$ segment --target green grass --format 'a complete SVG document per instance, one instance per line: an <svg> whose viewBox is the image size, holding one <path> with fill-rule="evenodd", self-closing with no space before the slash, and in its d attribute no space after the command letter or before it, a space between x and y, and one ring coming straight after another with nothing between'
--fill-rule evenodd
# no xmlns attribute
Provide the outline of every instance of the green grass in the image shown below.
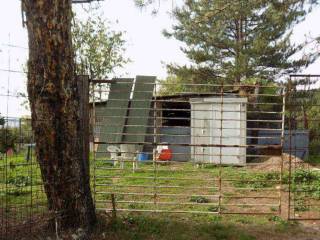
<svg viewBox="0 0 320 240"><path fill-rule="evenodd" d="M126 239L141 240L147 239L158 240L192 240L196 239L203 240L251 240L266 239L266 235L272 239L290 239L294 237L297 239L312 239L318 233L309 228L305 229L300 225L294 222L285 221L277 216L264 217L258 216L220 216L216 215L212 216L194 215L189 216L158 214L125 214L118 216L114 221L104 216L99 216L99 224L94 234L93 239L113 239L122 240Z"/></svg>
<svg viewBox="0 0 320 240"><path fill-rule="evenodd" d="M139 215L129 215L116 220L105 228L105 230L111 238L114 237L117 239L130 239L134 240L145 239L188 240L200 239L223 240L231 239L248 240L252 240L256 239L255 237L238 229L234 224L224 224L219 221L205 222L201 222L197 223L189 220L173 219L162 217L151 217Z"/></svg>
<svg viewBox="0 0 320 240"><path fill-rule="evenodd" d="M219 184L218 179L221 173L222 183L223 193L225 203L228 203L230 197L237 195L243 195L256 191L258 192L266 188L274 188L279 184L280 174L277 172L263 173L265 172L256 172L246 168L230 167L222 167L211 165L206 165L202 168L197 168L191 163L175 166L159 164L154 172L152 164L140 164L139 169L133 172L131 164L127 163L123 170L114 170L112 163L109 161L97 160L95 164L91 164L91 174L95 173L95 190L99 192L129 192L152 193L155 191L151 186L156 186L161 187L156 189L158 193L174 194L175 193L185 193L191 196L180 200L185 202L206 203L214 203L213 199L201 195L211 195L218 194L218 190ZM24 154L22 154L7 159L8 166L6 170L6 178L0 177L0 197L6 196L6 200L8 204L15 204L27 202L32 200L36 201L40 198L45 199L41 186L42 182L39 169L36 163L32 165L26 162L24 158ZM312 192L312 197L320 197L320 178L319 174L298 170L293 173L293 180L292 190L303 189L307 192ZM200 206L195 207L190 207L185 209L197 210L199 209L212 211L213 207L209 208ZM109 200L111 197L107 194L96 195L99 200ZM140 201L152 201L152 198L137 198L131 200ZM117 200L128 200L128 197L121 195L116 195ZM137 205L128 203L125 207L137 209ZM201 186L208 187L208 189L191 189L190 188ZM5 176L3 165L0 169L0 175ZM284 184L288 181L287 173L283 176ZM224 181L224 179L233 179L233 181ZM34 200L31 196L31 194L37 196ZM167 198L166 201L173 201L174 199ZM216 179L207 182L206 179ZM168 189L163 187L168 185ZM93 180L91 185L94 186ZM133 185L137 187L129 187ZM115 187L117 185L122 187Z"/></svg>
<svg viewBox="0 0 320 240"><path fill-rule="evenodd" d="M262 196L273 196L278 197L279 192L276 188L279 184L280 176L279 172L263 172L241 167L227 167L208 165L198 168L193 163L175 164L158 164L155 170L152 163L139 164L139 168L133 172L132 164L126 163L124 169L119 169L119 165L114 168L112 162L99 159L95 163L91 162L91 175L95 174L95 178L91 178L92 189L96 192L95 196L97 209L111 208L111 193L115 194L117 209L142 210L149 210L207 212L211 213L202 215L201 220L212 219L216 222L219 216L214 214L219 211L226 212L269 212L276 215L278 211L278 198L268 202L260 202L271 204L266 206L256 207L249 206L261 200L254 200L246 203L245 197L257 195ZM39 168L33 159L33 164L27 163L24 157L24 153L7 159L7 168L3 166L4 161L0 163L0 207L6 206L13 209L17 206L23 207L19 211L9 210L11 215L17 214L23 216L30 210L26 206L32 205L34 209L30 209L36 213L44 210L44 208L38 208L37 205L46 206L46 197L41 186L42 182ZM291 190L295 192L296 200L294 208L297 212L307 212L312 209L306 203L311 199L315 205L320 203L320 174L304 170L296 170L292 176ZM251 224L253 220L241 214L241 218L233 217L228 220L236 224ZM284 173L283 178L284 189L288 183L288 174ZM218 207L218 198L207 195L221 196L221 207ZM140 193L140 195L127 195L119 193ZM239 202L238 198L242 201L240 206L230 206ZM219 179L220 175L222 180L221 185L221 191L219 191ZM161 204L164 203L182 203L185 205L173 204ZM173 194L180 194L186 196L170 196ZM165 193L169 196L159 196Z"/></svg>
<svg viewBox="0 0 320 240"><path fill-rule="evenodd" d="M28 162L25 159L25 153L22 152L18 155L8 157L0 162L0 207L3 207L7 209L8 217L15 219L18 221L23 219L31 213L29 212L38 213L45 211L41 206L46 206L46 197L42 188L42 181L39 168L34 158Z"/></svg>
<svg viewBox="0 0 320 240"><path fill-rule="evenodd" d="M140 164L139 169L133 172L130 164L126 164L124 168L115 170L105 161L101 160L96 163L95 173L97 177L96 182L96 191L101 193L95 196L101 203L96 206L104 208L107 204L103 201L110 200L110 196L101 192L112 192L116 194L127 192L136 192L140 194L151 194L156 191L159 194L185 194L190 196L177 198L176 196L170 197L161 197L160 202L181 202L186 205L175 206L168 204L155 206L161 210L172 210L216 212L218 201L217 197L207 197L206 195L219 195L219 176L224 179L221 184L223 189L224 203L227 204L232 196L245 196L250 192L258 192L265 188L270 188L275 187L279 178L279 174L275 173L263 173L251 171L245 168L233 167L222 167L211 165L207 165L202 168L198 168L191 163L175 164L158 164L155 171L152 164ZM155 205L125 203L126 201L153 202L153 196L132 196L120 195L122 202L117 204L119 208L140 209L154 209ZM226 206L219 210L228 210ZM108 170L105 169L106 163ZM277 190L273 191L277 194ZM275 182L268 182L271 180Z"/></svg>

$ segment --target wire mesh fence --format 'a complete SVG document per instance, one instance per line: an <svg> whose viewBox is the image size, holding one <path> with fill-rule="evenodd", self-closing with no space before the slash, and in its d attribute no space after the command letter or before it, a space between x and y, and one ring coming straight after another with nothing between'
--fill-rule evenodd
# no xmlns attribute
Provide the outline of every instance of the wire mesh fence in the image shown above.
<svg viewBox="0 0 320 240"><path fill-rule="evenodd" d="M3 118L3 126L0 126L1 137L0 175L0 215L1 219L0 236L8 240L12 236L19 236L19 231L23 231L21 234L31 231L35 223L43 222L47 217L47 203L45 194L43 190L43 185L41 175L38 164L35 157L34 150L35 146L31 129L31 123L30 119L16 118Z"/></svg>
<svg viewBox="0 0 320 240"><path fill-rule="evenodd" d="M28 48L11 44L9 35L9 43L1 44L0 83L0 184L0 239L19 239L39 233L37 229L50 219L47 208L47 203L46 196L43 189L43 182L37 160L35 156L35 142L33 136L29 111L27 110L26 79L25 62L23 61L28 53Z"/></svg>

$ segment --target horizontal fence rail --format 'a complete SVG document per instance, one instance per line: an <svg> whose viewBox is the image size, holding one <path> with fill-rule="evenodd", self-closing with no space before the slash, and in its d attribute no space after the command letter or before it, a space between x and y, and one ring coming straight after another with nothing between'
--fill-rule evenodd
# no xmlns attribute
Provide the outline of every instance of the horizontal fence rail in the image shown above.
<svg viewBox="0 0 320 240"><path fill-rule="evenodd" d="M97 211L126 213L131 212L177 214L215 214L274 215L293 220L320 220L320 138L320 102L319 75L292 75L286 83L254 84L218 84L182 82L178 85L146 76L138 76L134 79L90 80L90 93L89 109L90 121L89 132L91 185ZM53 212L49 210L42 177L36 154L36 146L30 119L11 117L8 113L0 127L0 239L17 239L27 230L31 234L37 232L37 227L60 216L62 212ZM12 101L11 95L21 99L12 91L0 95L1 100ZM39 117L38 121L49 121Z"/></svg>
<svg viewBox="0 0 320 240"><path fill-rule="evenodd" d="M93 85L98 84L106 84L105 88L97 88L92 92L91 107L92 137L91 148L94 152L94 189L97 209L105 211L113 211L111 195L115 196L116 210L127 212L149 212L223 214L289 214L291 206L283 201L293 192L291 187L294 176L292 165L304 170L308 167L310 136L309 129L305 128L298 134L299 128L289 128L289 111L298 104L288 100L292 91L285 85L275 84L271 86L200 84L181 83L181 91L169 91L175 85L161 81L139 82L139 77L132 79L133 87L128 90L120 87L132 81L118 79L108 82L92 81ZM170 160L166 161L160 158L164 147L170 150ZM309 123L318 122L319 117L309 118ZM299 92L299 97L303 98L302 94L308 92L304 89ZM320 103L312 102L315 106Z"/></svg>

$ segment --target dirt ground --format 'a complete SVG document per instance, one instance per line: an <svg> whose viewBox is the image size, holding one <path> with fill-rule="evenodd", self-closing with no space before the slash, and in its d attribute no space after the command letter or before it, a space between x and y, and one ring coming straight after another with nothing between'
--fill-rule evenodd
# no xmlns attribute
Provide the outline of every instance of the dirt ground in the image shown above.
<svg viewBox="0 0 320 240"><path fill-rule="evenodd" d="M281 164L283 161L283 171L289 171L289 168L294 169L303 169L320 170L320 169L305 162L301 159L293 155L290 156L289 154L285 153L281 156L275 156L271 157L260 163L255 165L253 165L249 168L257 170L266 171L279 171L281 168Z"/></svg>

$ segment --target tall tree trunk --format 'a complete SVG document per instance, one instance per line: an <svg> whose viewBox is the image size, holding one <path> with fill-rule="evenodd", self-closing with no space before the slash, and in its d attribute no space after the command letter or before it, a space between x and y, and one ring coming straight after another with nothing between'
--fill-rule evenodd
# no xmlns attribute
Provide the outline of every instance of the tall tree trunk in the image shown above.
<svg viewBox="0 0 320 240"><path fill-rule="evenodd" d="M28 85L28 92L32 115L32 123L36 144L36 153L40 166L45 191L47 196L49 210L55 214L55 219L61 229L93 226L96 220L94 205L91 195L88 163L88 159L84 159L82 152L83 148L81 141L81 127L79 113L79 96L75 74L73 52L71 38L71 0L24 0L26 13L29 42Z"/></svg>

